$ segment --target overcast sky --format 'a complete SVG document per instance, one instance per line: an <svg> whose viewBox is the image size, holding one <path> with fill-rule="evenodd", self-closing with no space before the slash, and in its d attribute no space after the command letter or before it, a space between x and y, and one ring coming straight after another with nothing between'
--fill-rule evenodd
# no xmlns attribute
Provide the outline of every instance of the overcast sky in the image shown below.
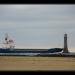
<svg viewBox="0 0 75 75"><path fill-rule="evenodd" d="M16 47L33 48L54 48L58 47L62 48L63 47L64 39L64 33L67 33L68 35L68 45L69 49L72 48L74 52L75 50L75 5L46 5L40 4L42 5L27 5L29 4L22 5L24 4L20 5L16 4L18 5L0 5L0 41L1 43L4 38L6 32L7 33L8 33L10 37L12 37L14 39L16 46ZM72 51L71 49L70 51Z"/></svg>

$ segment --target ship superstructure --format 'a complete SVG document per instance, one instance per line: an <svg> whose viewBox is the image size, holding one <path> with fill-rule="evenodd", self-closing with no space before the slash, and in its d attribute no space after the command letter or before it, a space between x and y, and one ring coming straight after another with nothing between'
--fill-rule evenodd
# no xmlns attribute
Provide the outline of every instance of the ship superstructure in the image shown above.
<svg viewBox="0 0 75 75"><path fill-rule="evenodd" d="M10 38L6 32L3 45L3 48L8 49L14 49L15 45L13 39Z"/></svg>

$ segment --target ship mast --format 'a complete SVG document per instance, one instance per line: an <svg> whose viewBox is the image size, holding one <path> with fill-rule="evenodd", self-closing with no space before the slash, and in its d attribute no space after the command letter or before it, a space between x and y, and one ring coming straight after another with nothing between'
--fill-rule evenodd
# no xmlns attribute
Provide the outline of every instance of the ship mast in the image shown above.
<svg viewBox="0 0 75 75"><path fill-rule="evenodd" d="M5 37L5 43L8 44L8 34L6 32Z"/></svg>

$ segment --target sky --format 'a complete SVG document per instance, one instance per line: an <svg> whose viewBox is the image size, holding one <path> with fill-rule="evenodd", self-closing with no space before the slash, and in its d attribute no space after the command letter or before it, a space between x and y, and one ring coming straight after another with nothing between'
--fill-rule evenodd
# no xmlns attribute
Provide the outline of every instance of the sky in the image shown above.
<svg viewBox="0 0 75 75"><path fill-rule="evenodd" d="M64 34L67 33L68 39L68 47L70 51L74 51L75 53L75 5L72 4L68 5L64 4L66 5L58 4L59 5L51 4L46 4L48 5L40 4L28 4L30 5L26 4L23 5L19 4L10 4L2 5L4 4L0 5L0 36L1 34L0 38L0 42L1 44L4 39L5 35L5 33L8 33L9 36L14 39L14 40L16 47L25 48L49 48L47 49L52 48L63 48L64 44Z"/></svg>

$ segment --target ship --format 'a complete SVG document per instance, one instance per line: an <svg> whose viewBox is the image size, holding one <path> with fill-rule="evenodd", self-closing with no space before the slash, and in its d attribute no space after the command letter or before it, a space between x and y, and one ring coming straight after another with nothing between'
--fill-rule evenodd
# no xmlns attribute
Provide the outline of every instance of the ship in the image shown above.
<svg viewBox="0 0 75 75"><path fill-rule="evenodd" d="M55 54L62 53L64 51L63 48L57 48L43 49L23 49L15 48L15 45L13 39L10 39L7 33L5 35L3 46L4 47L0 48L0 55L20 55L18 56L26 55L24 56L29 55L29 56L40 55L44 55Z"/></svg>

